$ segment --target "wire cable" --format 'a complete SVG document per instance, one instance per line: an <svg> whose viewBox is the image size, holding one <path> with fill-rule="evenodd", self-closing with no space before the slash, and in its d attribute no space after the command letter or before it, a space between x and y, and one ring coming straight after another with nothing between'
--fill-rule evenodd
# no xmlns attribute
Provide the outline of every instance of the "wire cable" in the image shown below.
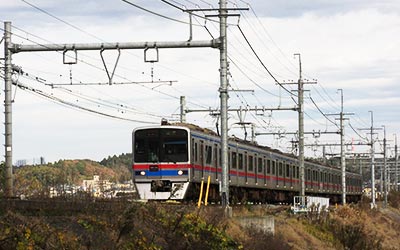
<svg viewBox="0 0 400 250"><path fill-rule="evenodd" d="M243 32L239 25L237 25L238 28L246 42L251 49L253 53L256 57L263 67L278 85L279 85L287 92L291 95L295 95L294 94L280 83L270 71L265 65L254 49L253 47L246 36Z"/></svg>
<svg viewBox="0 0 400 250"><path fill-rule="evenodd" d="M129 1L125 0L120 0L139 9L152 14L169 20L184 24L189 25L190 25L190 23L176 19L163 15L147 9L140 6ZM201 28L201 25L191 24L195 26L200 26Z"/></svg>

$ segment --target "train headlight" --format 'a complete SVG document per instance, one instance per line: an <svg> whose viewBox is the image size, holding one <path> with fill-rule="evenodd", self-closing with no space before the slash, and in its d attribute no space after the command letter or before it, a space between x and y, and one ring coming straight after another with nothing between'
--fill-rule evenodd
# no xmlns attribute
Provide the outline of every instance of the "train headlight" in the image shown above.
<svg viewBox="0 0 400 250"><path fill-rule="evenodd" d="M178 175L183 175L183 171L181 170L179 170L178 173Z"/></svg>
<svg viewBox="0 0 400 250"><path fill-rule="evenodd" d="M141 170L140 175L145 176L146 174L146 172L145 171L142 171Z"/></svg>

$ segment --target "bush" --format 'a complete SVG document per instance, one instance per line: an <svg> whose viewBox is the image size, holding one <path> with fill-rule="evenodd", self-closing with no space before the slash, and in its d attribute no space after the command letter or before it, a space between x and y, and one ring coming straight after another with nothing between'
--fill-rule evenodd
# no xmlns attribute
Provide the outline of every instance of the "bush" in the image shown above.
<svg viewBox="0 0 400 250"><path fill-rule="evenodd" d="M361 250L377 250L382 249L382 238L377 236L377 234L373 232L367 232L364 222L365 216L361 211L354 209L350 207L344 206L336 211L336 214L330 218L327 222L327 228L333 235L336 240L342 245L344 249Z"/></svg>
<svg viewBox="0 0 400 250"><path fill-rule="evenodd" d="M400 191L392 191L394 190L390 191L388 198L388 201L391 206L398 209L400 208Z"/></svg>

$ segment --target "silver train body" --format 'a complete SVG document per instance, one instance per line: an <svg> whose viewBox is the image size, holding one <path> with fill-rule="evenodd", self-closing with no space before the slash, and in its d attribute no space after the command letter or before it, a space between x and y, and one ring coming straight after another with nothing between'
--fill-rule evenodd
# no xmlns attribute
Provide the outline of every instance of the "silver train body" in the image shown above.
<svg viewBox="0 0 400 250"><path fill-rule="evenodd" d="M152 200L173 200L194 199L199 195L200 182L207 181L209 175L211 181L209 198L219 202L220 196L219 191L222 177L220 137L214 133L192 125L184 124L177 125L166 125L138 128L133 131L133 179L141 199ZM292 197L298 195L300 191L299 168L297 157L267 147L263 147L243 140L230 139L228 143L228 157L230 196L231 202L253 201L258 202L279 202L292 201ZM342 193L341 178L341 172L339 168L325 165L315 162L305 161L305 177L306 195L329 197L335 202L339 202ZM346 193L348 201L355 201L361 198L362 191L362 180L360 175L356 173L346 172Z"/></svg>

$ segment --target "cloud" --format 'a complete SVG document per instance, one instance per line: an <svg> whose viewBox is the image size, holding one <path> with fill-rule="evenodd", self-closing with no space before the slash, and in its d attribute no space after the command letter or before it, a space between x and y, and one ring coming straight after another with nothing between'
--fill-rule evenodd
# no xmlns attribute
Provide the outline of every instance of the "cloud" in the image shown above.
<svg viewBox="0 0 400 250"><path fill-rule="evenodd" d="M298 80L298 58L293 59L293 53L301 53L304 79L318 78L319 86L306 85L323 112L337 111L339 99L335 89L343 88L345 98L345 110L358 113L368 121L368 110L376 110L377 116L385 115L386 124L398 125L399 82L400 54L399 48L400 34L400 13L397 1L259 1L251 2L265 28L247 11L243 14L239 24L264 63L279 80ZM115 81L150 81L152 73L155 80L178 80L172 86L152 84L119 86L83 87L69 87L73 91L108 101L127 104L141 112L168 116L179 111L179 95L187 96L188 108L218 107L219 68L219 51L215 49L160 50L160 63L143 63L143 51L122 51L115 77ZM49 160L54 160L58 157L79 157L83 155L99 159L108 153L130 152L130 130L143 124L114 121L62 107L17 90L15 106L15 142L17 159L30 153L28 148L38 142ZM60 1L33 1L33 3L68 22L106 41L143 41L188 40L188 26L169 21L139 10L120 1ZM229 80L234 89L255 89L255 94L230 92L229 107L259 106L275 107L279 104L292 107L294 103L285 90L280 90L252 53L236 26L230 26L228 32L228 52L240 69L265 90L270 91L272 95L256 86L231 63L229 68L233 78ZM15 26L35 35L13 28L15 35L12 41L20 43L44 42L35 36L57 43L74 42L100 42L92 36L83 33L32 8L20 1L2 1L0 11L2 18L11 20ZM62 64L62 53L22 53L14 55L14 62L30 72L54 83L68 83L71 73L75 81L90 82L106 82L107 78L98 51L88 52L78 52L78 58L84 61L72 66ZM266 116L256 124L273 129L278 125L284 126L288 131L297 130L297 112L273 112L273 119ZM306 100L306 111L311 118L306 117L306 130L323 130L329 125L312 103ZM132 0L142 6L185 21L187 16L173 8L158 1ZM205 113L199 114L192 113L187 116L188 121L206 127L215 127L215 120ZM198 41L211 39L205 28L195 28L193 38ZM33 81L27 82L33 86L52 93L58 92ZM112 65L116 52L105 52L107 62ZM210 23L206 23L208 29L217 37L219 28ZM237 121L237 114L231 113L231 121ZM33 129L30 134L23 134L30 125ZM74 97L63 95L67 100L76 101ZM135 114L135 118L147 119L148 117ZM287 85L287 89L297 89L296 85ZM100 111L119 112L100 107ZM91 107L96 107L94 103L84 102ZM253 119L251 115L247 114L249 120ZM206 7L201 1L199 6ZM212 4L217 7L217 0ZM39 154L39 148L34 153Z"/></svg>
<svg viewBox="0 0 400 250"><path fill-rule="evenodd" d="M266 16L285 19L288 18L301 16L305 14L312 14L320 16L328 16L362 10L369 9L374 9L384 13L389 13L398 12L400 9L400 3L395 0L386 0L382 1L368 0L354 0L350 1L346 0L339 0L335 1L325 0L308 0L296 1L292 0L270 1L257 0L255 1L248 1L256 11L258 13L262 16Z"/></svg>

